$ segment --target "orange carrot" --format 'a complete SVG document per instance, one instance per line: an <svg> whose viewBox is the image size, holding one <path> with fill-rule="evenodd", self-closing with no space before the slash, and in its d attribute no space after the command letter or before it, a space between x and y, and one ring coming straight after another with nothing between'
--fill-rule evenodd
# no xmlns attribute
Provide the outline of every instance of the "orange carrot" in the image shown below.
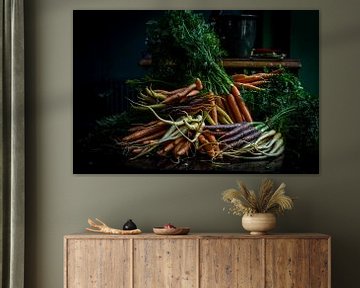
<svg viewBox="0 0 360 288"><path fill-rule="evenodd" d="M177 100L182 100L180 99L184 97L185 96L181 94L183 93L175 93L177 94L173 94L165 99L166 100L164 100L160 103L167 104L168 104Z"/></svg>
<svg viewBox="0 0 360 288"><path fill-rule="evenodd" d="M194 96L200 93L200 91L195 89L195 90L190 91L190 92L185 96L190 97Z"/></svg>
<svg viewBox="0 0 360 288"><path fill-rule="evenodd" d="M186 87L181 91L174 94L172 94L166 98L166 99L162 101L162 103L167 104L168 104L176 100L180 100L184 97L188 95L192 90L196 89L199 85L199 84L195 82ZM199 79L200 83L202 82ZM198 88L197 90L199 90ZM202 86L201 87L202 89Z"/></svg>
<svg viewBox="0 0 360 288"><path fill-rule="evenodd" d="M223 109L224 109L224 107L222 103L222 97L220 96L216 96L215 99L216 105Z"/></svg>
<svg viewBox="0 0 360 288"><path fill-rule="evenodd" d="M138 130L127 136L122 139L122 140L126 142L129 141L134 141L141 138L149 135L159 131L163 129L167 124L161 121L156 124L149 127L147 127L141 130Z"/></svg>
<svg viewBox="0 0 360 288"><path fill-rule="evenodd" d="M188 140L183 137L180 137L180 141L177 143L172 151L173 151L173 156L174 154L175 158L178 158L179 154L178 156L178 151L183 147L184 143L188 142L186 141Z"/></svg>
<svg viewBox="0 0 360 288"><path fill-rule="evenodd" d="M230 94L228 94L226 99L230 110L231 110L233 115L234 115L234 119L237 123L241 123L242 122L242 118L241 113L237 104L235 100L234 95Z"/></svg>
<svg viewBox="0 0 360 288"><path fill-rule="evenodd" d="M234 74L231 76L234 81L238 81L247 77L247 75L245 74Z"/></svg>
<svg viewBox="0 0 360 288"><path fill-rule="evenodd" d="M196 89L198 90L202 90L203 89L203 85L200 79L198 77L195 81Z"/></svg>
<svg viewBox="0 0 360 288"><path fill-rule="evenodd" d="M198 138L199 142L203 145L200 146L203 146L205 150L210 157L214 157L215 156L215 152L212 146L209 142L202 133Z"/></svg>
<svg viewBox="0 0 360 288"><path fill-rule="evenodd" d="M150 122L145 124L137 124L134 126L128 129L128 132L133 132L144 129L145 128L153 125L162 121L159 120L154 120Z"/></svg>
<svg viewBox="0 0 360 288"><path fill-rule="evenodd" d="M175 147L175 143L174 142L176 141L172 141L166 145L162 150L165 152L169 152L170 151Z"/></svg>
<svg viewBox="0 0 360 288"><path fill-rule="evenodd" d="M260 86L264 84L269 83L269 81L267 80L261 80L257 81L251 82L251 85L256 86Z"/></svg>
<svg viewBox="0 0 360 288"><path fill-rule="evenodd" d="M168 95L167 96L182 92L182 91L186 89L186 87L183 87L170 91L158 89L154 90L155 92L160 93L164 95Z"/></svg>
<svg viewBox="0 0 360 288"><path fill-rule="evenodd" d="M191 142L187 141L178 149L177 154L177 156L180 156L187 155L191 146Z"/></svg>
<svg viewBox="0 0 360 288"><path fill-rule="evenodd" d="M253 120L249 111L242 97L240 92L235 85L232 85L231 88L231 92L234 97L238 107L242 115L247 122L253 122Z"/></svg>
<svg viewBox="0 0 360 288"><path fill-rule="evenodd" d="M240 93L240 92L237 87L233 84L231 86L231 93L234 97L242 95Z"/></svg>
<svg viewBox="0 0 360 288"><path fill-rule="evenodd" d="M230 109L229 104L228 105L226 97L222 97L222 102L224 107L225 107L224 111L229 115L229 117L234 124L235 120L235 115L234 117L232 109Z"/></svg>
<svg viewBox="0 0 360 288"><path fill-rule="evenodd" d="M151 134L142 138L131 141L132 144L140 143L147 144L151 142L145 143L147 141L152 141L160 138L165 134L166 130L167 129L163 129L159 131Z"/></svg>
<svg viewBox="0 0 360 288"><path fill-rule="evenodd" d="M220 153L220 149L218 141L217 141L215 136L211 133L210 132L206 132L205 134L204 132L204 135L210 143L211 143L215 153L215 155L218 155Z"/></svg>
<svg viewBox="0 0 360 288"><path fill-rule="evenodd" d="M265 89L249 84L250 83L245 83L235 82L236 86L245 88L246 89L259 91L263 91Z"/></svg>
<svg viewBox="0 0 360 288"><path fill-rule="evenodd" d="M241 79L237 80L236 81L236 82L245 83L249 83L251 82L263 80L263 77L262 77L258 75L250 75L248 76L247 76Z"/></svg>
<svg viewBox="0 0 360 288"><path fill-rule="evenodd" d="M139 148L135 148L131 150L131 153L136 154L138 154L142 152L143 150L143 148L137 147Z"/></svg>

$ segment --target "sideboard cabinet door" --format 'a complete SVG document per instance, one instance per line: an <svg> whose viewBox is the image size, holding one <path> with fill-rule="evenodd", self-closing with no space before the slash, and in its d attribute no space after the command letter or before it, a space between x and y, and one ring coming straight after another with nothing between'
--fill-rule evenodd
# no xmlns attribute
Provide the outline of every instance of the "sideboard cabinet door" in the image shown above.
<svg viewBox="0 0 360 288"><path fill-rule="evenodd" d="M313 288L327 288L329 284L329 243L327 239L266 239L266 253L265 257L266 277L266 287L287 288L287 287L298 288L302 288L306 287Z"/></svg>
<svg viewBox="0 0 360 288"><path fill-rule="evenodd" d="M197 287L198 270L197 265L198 261L197 248L197 239L171 239L171 237L167 239L144 239L134 240L134 288L193 288Z"/></svg>
<svg viewBox="0 0 360 288"><path fill-rule="evenodd" d="M264 254L262 239L223 239L201 239L200 244L200 287L225 288L233 288L237 287L256 288L263 287L264 280L263 274L264 264L262 255Z"/></svg>
<svg viewBox="0 0 360 288"><path fill-rule="evenodd" d="M65 287L72 288L127 288L131 287L131 251L130 240L126 240L118 239L114 240L102 239L71 239L67 241L66 257L67 261Z"/></svg>

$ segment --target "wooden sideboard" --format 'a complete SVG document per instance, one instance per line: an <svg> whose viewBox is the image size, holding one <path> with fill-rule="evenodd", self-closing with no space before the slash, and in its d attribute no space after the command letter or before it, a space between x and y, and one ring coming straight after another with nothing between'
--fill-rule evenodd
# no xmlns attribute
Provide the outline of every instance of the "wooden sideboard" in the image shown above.
<svg viewBox="0 0 360 288"><path fill-rule="evenodd" d="M71 288L151 288L171 288L175 287L188 288L239 288L329 288L331 284L331 240L329 236L321 234L274 234L259 236L254 236L246 234L214 234L210 233L192 234L181 236L163 236L147 233L133 236L122 236L91 234L83 234L65 235L64 240L64 288Z"/></svg>

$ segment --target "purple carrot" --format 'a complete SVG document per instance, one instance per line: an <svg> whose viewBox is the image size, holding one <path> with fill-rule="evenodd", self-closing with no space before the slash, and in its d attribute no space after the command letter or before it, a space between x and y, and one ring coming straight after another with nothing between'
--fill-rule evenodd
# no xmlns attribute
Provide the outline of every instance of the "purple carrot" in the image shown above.
<svg viewBox="0 0 360 288"><path fill-rule="evenodd" d="M262 133L256 130L252 130L250 134L247 135L242 137L241 139L237 138L238 139L230 143L221 142L219 142L223 144L225 143L225 149L230 149L239 148L244 145L258 138L261 134Z"/></svg>
<svg viewBox="0 0 360 288"><path fill-rule="evenodd" d="M236 128L236 127L249 126L249 123L247 122L240 122L242 123L227 124L211 125L207 125L204 127L210 130L218 130L216 129L223 130L227 130Z"/></svg>
<svg viewBox="0 0 360 288"><path fill-rule="evenodd" d="M261 134L259 131L252 127L248 127L239 131L234 131L237 133L233 133L229 135L230 136L224 139L219 139L220 142L223 142L228 144L236 141L242 138L257 132Z"/></svg>
<svg viewBox="0 0 360 288"><path fill-rule="evenodd" d="M242 133L249 130L252 131L257 129L248 124L246 125L239 126L231 130L225 134L221 137L221 140L225 140L223 141L227 142L226 138L227 139L234 137L237 137L235 136L240 135L241 137L241 133Z"/></svg>

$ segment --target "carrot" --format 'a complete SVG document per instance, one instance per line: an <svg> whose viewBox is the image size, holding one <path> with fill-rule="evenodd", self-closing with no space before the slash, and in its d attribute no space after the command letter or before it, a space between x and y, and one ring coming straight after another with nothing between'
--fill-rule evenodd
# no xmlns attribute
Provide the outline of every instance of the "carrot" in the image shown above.
<svg viewBox="0 0 360 288"><path fill-rule="evenodd" d="M185 96L180 96L183 94L177 93L175 94L173 94L165 99L166 100L164 100L160 103L167 104L168 104L175 101L175 100L179 100L180 99Z"/></svg>
<svg viewBox="0 0 360 288"><path fill-rule="evenodd" d="M248 76L245 74L234 74L231 76L234 81L237 81L245 78Z"/></svg>
<svg viewBox="0 0 360 288"><path fill-rule="evenodd" d="M242 101L241 110L244 116L245 121L249 122L253 122L253 120L248 108L245 103L246 102Z"/></svg>
<svg viewBox="0 0 360 288"><path fill-rule="evenodd" d="M154 120L148 123L142 124L143 123L134 124L134 126L128 129L128 132L132 132L144 129L145 128L161 122L160 120Z"/></svg>
<svg viewBox="0 0 360 288"><path fill-rule="evenodd" d="M216 108L216 104L214 99L213 99L209 102L211 103L211 107L212 107L210 111L210 116L213 120L215 124L213 125L217 125L218 124L218 120Z"/></svg>
<svg viewBox="0 0 360 288"><path fill-rule="evenodd" d="M185 88L185 90L180 93L181 98L182 97L185 96L193 90L195 89L200 90L204 89L203 88L203 86L201 80L198 78L197 78L194 83L191 84Z"/></svg>
<svg viewBox="0 0 360 288"><path fill-rule="evenodd" d="M172 150L175 146L175 145L179 139L183 138L181 137L178 138L174 140L171 140L166 143L161 150L160 150L156 153L160 156L166 156L166 154Z"/></svg>
<svg viewBox="0 0 360 288"><path fill-rule="evenodd" d="M240 92L235 85L232 85L231 88L231 92L234 97L238 107L246 122L253 122L253 120L249 111L242 97Z"/></svg>
<svg viewBox="0 0 360 288"><path fill-rule="evenodd" d="M198 90L202 90L203 89L203 85L200 79L198 78L196 78L195 83L197 91Z"/></svg>
<svg viewBox="0 0 360 288"><path fill-rule="evenodd" d="M234 95L230 94L228 94L226 98L229 108L232 112L233 116L234 114L234 119L237 123L241 123L242 122L242 118L241 113L237 104L235 100L235 99Z"/></svg>
<svg viewBox="0 0 360 288"><path fill-rule="evenodd" d="M235 97L242 95L240 93L240 92L237 87L233 84L231 86L230 92L231 90L231 94Z"/></svg>
<svg viewBox="0 0 360 288"><path fill-rule="evenodd" d="M212 146L209 142L202 133L198 138L199 142L203 145L200 146L204 147L205 150L210 157L214 157L215 156L215 152Z"/></svg>
<svg viewBox="0 0 360 288"><path fill-rule="evenodd" d="M170 91L158 89L154 90L155 92L163 94L167 96L173 95L174 94L179 93L185 90L186 88L187 87L183 87Z"/></svg>
<svg viewBox="0 0 360 288"><path fill-rule="evenodd" d="M249 83L251 82L263 80L263 77L262 77L258 75L250 75L243 78L239 79L237 79L236 82L245 83Z"/></svg>
<svg viewBox="0 0 360 288"><path fill-rule="evenodd" d="M164 129L163 129L159 131L151 134L142 138L138 139L135 140L130 142L132 144L140 143L147 144L149 144L144 142L148 141L152 141L160 138L165 134L166 130Z"/></svg>
<svg viewBox="0 0 360 288"><path fill-rule="evenodd" d="M224 107L222 103L222 97L220 96L216 96L215 99L216 105L223 109L224 109Z"/></svg>
<svg viewBox="0 0 360 288"><path fill-rule="evenodd" d="M157 93L160 93L164 95L168 95L171 94L171 91L169 91L161 89L154 89L153 91Z"/></svg>
<svg viewBox="0 0 360 288"><path fill-rule="evenodd" d="M173 156L174 154L175 158L179 158L178 152L183 146L187 141L188 140L182 137L180 137L180 141L177 143L172 151L173 151Z"/></svg>
<svg viewBox="0 0 360 288"><path fill-rule="evenodd" d="M224 124L232 124L234 123L231 118L227 113L227 112L220 107L218 106L216 106L217 111L220 117L224 117L222 118L226 119L226 123Z"/></svg>
<svg viewBox="0 0 360 288"><path fill-rule="evenodd" d="M166 156L166 152L162 149L160 150L159 150L156 152L158 156L166 157L164 156Z"/></svg>
<svg viewBox="0 0 360 288"><path fill-rule="evenodd" d="M187 141L179 148L179 150L177 152L177 156L180 156L187 155L191 146L191 142Z"/></svg>
<svg viewBox="0 0 360 288"><path fill-rule="evenodd" d="M200 93L200 91L198 90L193 90L189 92L186 96L187 97L191 97L196 95Z"/></svg>
<svg viewBox="0 0 360 288"><path fill-rule="evenodd" d="M208 122L210 125L216 125L215 121L213 119L209 113L207 111L205 117L205 118Z"/></svg>
<svg viewBox="0 0 360 288"><path fill-rule="evenodd" d="M223 125L232 125L233 123L232 121L232 123L226 118L222 115L219 115L219 123Z"/></svg>
<svg viewBox="0 0 360 288"><path fill-rule="evenodd" d="M131 150L131 153L136 154L138 154L142 152L143 150L143 148L142 148L138 147L140 148L135 148Z"/></svg>
<svg viewBox="0 0 360 288"><path fill-rule="evenodd" d="M227 113L229 116L232 122L234 123L236 122L235 117L233 113L232 108L231 110L227 101L227 98L224 96L222 99L223 104L225 108L224 111L227 112Z"/></svg>
<svg viewBox="0 0 360 288"><path fill-rule="evenodd" d="M161 121L154 125L141 130L136 131L129 135L124 137L122 140L126 142L134 141L141 138L149 135L159 131L163 129L167 124Z"/></svg>
<svg viewBox="0 0 360 288"><path fill-rule="evenodd" d="M146 86L145 90L147 94L155 99L164 100L166 97L167 96L160 93L158 93L154 91L147 87Z"/></svg>
<svg viewBox="0 0 360 288"><path fill-rule="evenodd" d="M215 155L218 155L220 153L220 149L218 141L217 141L215 136L211 133L207 132L208 133L204 133L204 135L210 143L211 143L215 153Z"/></svg>
<svg viewBox="0 0 360 288"><path fill-rule="evenodd" d="M251 82L251 85L258 86L260 86L269 82L270 81L264 80L261 80L257 81Z"/></svg>
<svg viewBox="0 0 360 288"><path fill-rule="evenodd" d="M146 140L141 142L141 144L148 145L154 144L158 143L158 140L150 139L151 140Z"/></svg>
<svg viewBox="0 0 360 288"><path fill-rule="evenodd" d="M246 89L259 91L263 91L265 89L249 84L250 83L245 83L235 82L236 86L240 87L244 87L242 88Z"/></svg>
<svg viewBox="0 0 360 288"><path fill-rule="evenodd" d="M190 92L198 87L196 82L195 82L186 87L181 91L174 94L172 94L168 97L162 101L162 103L167 104L168 104L176 100L179 100L188 95Z"/></svg>
<svg viewBox="0 0 360 288"><path fill-rule="evenodd" d="M174 142L176 141L172 141L166 145L162 150L165 152L169 152L170 151L175 147L175 143Z"/></svg>

